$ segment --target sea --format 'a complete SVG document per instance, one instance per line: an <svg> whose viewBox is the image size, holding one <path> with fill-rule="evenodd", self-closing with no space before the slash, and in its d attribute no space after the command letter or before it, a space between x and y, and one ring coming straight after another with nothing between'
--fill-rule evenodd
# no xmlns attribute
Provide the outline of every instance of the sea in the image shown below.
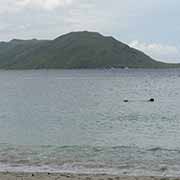
<svg viewBox="0 0 180 180"><path fill-rule="evenodd" d="M106 69L100 70L95 70L0 70L0 171L5 172L39 172L62 173L93 174L101 174L147 176L180 176L180 69ZM149 98L154 98L155 102L149 102ZM128 99L128 103L123 101Z"/></svg>

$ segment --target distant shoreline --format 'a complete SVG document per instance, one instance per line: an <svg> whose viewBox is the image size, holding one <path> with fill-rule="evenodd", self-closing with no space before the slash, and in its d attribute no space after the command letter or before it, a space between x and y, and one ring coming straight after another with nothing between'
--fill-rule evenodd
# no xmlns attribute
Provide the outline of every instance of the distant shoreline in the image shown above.
<svg viewBox="0 0 180 180"><path fill-rule="evenodd" d="M8 69L4 68L0 68L0 70L10 71L10 70L14 71L12 70L19 70L19 71L23 70L21 71L26 70L126 70L124 71L131 70L161 70L165 69L163 70L170 69L180 69L180 67L163 67L159 68L161 67L153 68L144 68L136 67L138 68L132 67L133 68L129 67L128 69L122 68L31 68L33 69L29 68L10 68Z"/></svg>

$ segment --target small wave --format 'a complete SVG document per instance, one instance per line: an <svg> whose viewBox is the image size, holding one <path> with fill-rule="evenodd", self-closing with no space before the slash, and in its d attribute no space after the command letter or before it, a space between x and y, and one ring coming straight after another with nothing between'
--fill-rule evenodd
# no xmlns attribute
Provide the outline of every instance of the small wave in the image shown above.
<svg viewBox="0 0 180 180"><path fill-rule="evenodd" d="M154 152L158 151L162 151L163 149L159 147L156 147L148 149L148 151L153 151Z"/></svg>
<svg viewBox="0 0 180 180"><path fill-rule="evenodd" d="M180 150L178 149L170 149L158 147L154 147L154 148L147 149L147 151L155 152L160 151L166 151L173 152L171 151L176 152L180 153Z"/></svg>
<svg viewBox="0 0 180 180"><path fill-rule="evenodd" d="M168 149L160 147L145 148L141 148L136 146L111 146L107 147L103 146L40 146L36 147L32 146L14 146L8 145L1 147L0 152L0 171L21 171L30 172L35 170L37 172L55 172L62 173L66 172L75 173L102 173L107 172L111 174L119 173L123 174L125 172L129 173L133 172L137 172L138 174L142 172L147 171L145 175L149 172L155 171L157 173L162 173L171 171L172 167L176 165L179 167L174 170L179 169L180 165L179 161L180 149Z"/></svg>
<svg viewBox="0 0 180 180"><path fill-rule="evenodd" d="M40 172L46 173L44 172L55 173L65 173L82 174L110 174L115 175L119 173L116 168L96 167L87 167L80 165L76 164L65 164L61 166L51 166L47 165L37 166L16 165L4 164L0 164L0 172L23 172L28 173L37 172L42 173Z"/></svg>
<svg viewBox="0 0 180 180"><path fill-rule="evenodd" d="M65 164L61 166L52 166L48 165L36 166L25 166L27 165L15 166L6 164L0 164L0 172L15 172L34 173L34 172L41 173L62 173L83 174L101 174L118 175L122 176L126 174L126 175L135 176L162 176L167 175L165 176L179 177L180 175L179 171L179 167L173 170L173 168L165 166L160 167L154 166L155 167L148 166L150 167L144 166L145 167L135 166L120 166L116 167L94 166L90 166L86 164L72 163L74 164Z"/></svg>

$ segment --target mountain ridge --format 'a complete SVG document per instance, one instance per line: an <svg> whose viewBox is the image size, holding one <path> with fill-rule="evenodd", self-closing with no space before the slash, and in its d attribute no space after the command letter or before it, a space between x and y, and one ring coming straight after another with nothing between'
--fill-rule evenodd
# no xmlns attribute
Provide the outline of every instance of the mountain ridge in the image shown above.
<svg viewBox="0 0 180 180"><path fill-rule="evenodd" d="M126 67L133 68L169 68L180 67L180 64L170 64L157 61L152 58L144 53L136 49L132 48L126 44L121 42L117 40L111 36L104 36L96 32L81 31L79 32L71 32L67 34L62 35L58 37L53 40L42 40L32 39L28 40L14 39L10 41L6 42L0 42L0 68L3 69L72 69L91 68L89 69L98 68L122 68Z"/></svg>

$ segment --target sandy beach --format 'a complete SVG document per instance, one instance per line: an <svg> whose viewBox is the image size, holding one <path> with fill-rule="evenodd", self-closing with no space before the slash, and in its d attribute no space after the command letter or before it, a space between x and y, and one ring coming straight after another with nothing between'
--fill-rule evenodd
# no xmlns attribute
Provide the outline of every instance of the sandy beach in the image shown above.
<svg viewBox="0 0 180 180"><path fill-rule="evenodd" d="M54 174L48 173L15 173L3 172L5 173L0 173L0 180L176 180L180 179L180 178L166 177L160 177L146 176L148 177L142 176L122 176L104 175L88 175L70 174Z"/></svg>

